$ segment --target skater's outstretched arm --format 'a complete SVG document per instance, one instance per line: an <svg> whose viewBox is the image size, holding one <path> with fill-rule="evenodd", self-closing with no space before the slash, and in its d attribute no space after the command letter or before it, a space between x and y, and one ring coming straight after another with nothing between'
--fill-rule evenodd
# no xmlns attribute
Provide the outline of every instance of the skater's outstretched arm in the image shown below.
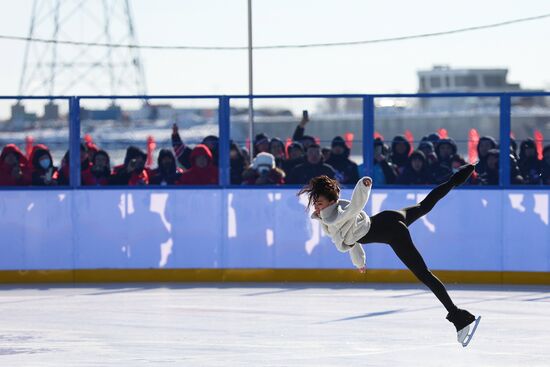
<svg viewBox="0 0 550 367"><path fill-rule="evenodd" d="M360 270L365 268L366 259L366 255L364 250L360 243L356 243L355 244L351 249L349 253L350 258L354 266L355 266Z"/></svg>
<svg viewBox="0 0 550 367"><path fill-rule="evenodd" d="M352 194L351 201L349 205L344 209L341 216L344 221L350 218L354 217L360 213L364 208L369 198L372 186L372 179L369 177L363 177L357 183Z"/></svg>

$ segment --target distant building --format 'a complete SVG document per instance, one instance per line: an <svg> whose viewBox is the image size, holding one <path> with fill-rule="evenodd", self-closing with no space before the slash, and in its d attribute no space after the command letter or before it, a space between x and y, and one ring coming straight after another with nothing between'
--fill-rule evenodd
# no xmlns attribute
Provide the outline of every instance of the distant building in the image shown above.
<svg viewBox="0 0 550 367"><path fill-rule="evenodd" d="M29 122L33 122L37 120L37 115L34 113L30 113L26 112L25 107L24 105L18 102L11 106L11 115L10 120L11 122L20 123L27 121Z"/></svg>
<svg viewBox="0 0 550 367"><path fill-rule="evenodd" d="M509 83L507 80L508 69L453 69L448 66L434 66L431 70L423 71L418 71L419 83L419 93L465 92L495 92L516 91L521 90L520 84L514 83Z"/></svg>
<svg viewBox="0 0 550 367"><path fill-rule="evenodd" d="M55 104L53 101L49 101L44 107L44 114L43 119L48 120L55 120L59 119L59 105Z"/></svg>
<svg viewBox="0 0 550 367"><path fill-rule="evenodd" d="M519 83L509 83L507 79L508 73L508 69L493 68L481 69L454 69L449 66L444 66L438 65L429 70L424 70L418 71L419 93L431 93L494 92L535 91L522 89ZM430 98L422 100L421 107L436 108L488 106L486 105L498 104L496 98L492 104L490 99L483 99L475 98L451 99ZM527 105L531 106L536 105L545 106L545 101L544 97L518 97L513 100L513 105Z"/></svg>

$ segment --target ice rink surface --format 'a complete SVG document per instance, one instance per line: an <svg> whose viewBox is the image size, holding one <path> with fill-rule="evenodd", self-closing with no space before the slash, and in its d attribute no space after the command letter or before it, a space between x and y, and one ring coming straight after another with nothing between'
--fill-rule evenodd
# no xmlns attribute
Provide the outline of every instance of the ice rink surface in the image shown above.
<svg viewBox="0 0 550 367"><path fill-rule="evenodd" d="M444 319L446 312L434 296L420 285L372 284L364 285L342 284L120 284L114 285L65 286L0 286L0 366L302 366L500 366L550 366L550 287L512 286L450 286L450 294L458 305L483 316L472 343L466 349L458 344L453 326Z"/></svg>

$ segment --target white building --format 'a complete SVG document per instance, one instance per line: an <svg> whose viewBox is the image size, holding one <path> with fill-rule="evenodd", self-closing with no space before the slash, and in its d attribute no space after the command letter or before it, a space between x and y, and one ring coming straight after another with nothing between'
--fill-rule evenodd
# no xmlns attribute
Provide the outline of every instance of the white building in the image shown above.
<svg viewBox="0 0 550 367"><path fill-rule="evenodd" d="M419 93L444 93L467 92L473 93L478 92L498 92L529 91L521 88L520 84L516 83L509 83L507 79L508 73L508 69L491 68L485 69L454 69L449 66L440 66L435 66L430 70L424 70L418 71ZM493 106L498 107L498 98L494 97L479 98L477 97L469 97L467 98L427 98L421 99L420 104L423 108L438 109L458 109ZM512 105L532 106L536 105L541 106L545 105L544 97L519 97L513 98Z"/></svg>

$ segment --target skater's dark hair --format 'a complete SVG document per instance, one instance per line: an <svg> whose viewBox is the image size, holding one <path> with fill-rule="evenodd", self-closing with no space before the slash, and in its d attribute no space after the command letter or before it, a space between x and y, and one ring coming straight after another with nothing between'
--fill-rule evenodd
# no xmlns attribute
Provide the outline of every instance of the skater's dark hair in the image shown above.
<svg viewBox="0 0 550 367"><path fill-rule="evenodd" d="M308 198L308 204L306 210L310 208L313 203L321 196L325 197L330 201L334 201L338 200L340 193L340 188L336 180L332 179L325 175L322 175L311 179L308 185L304 187L299 191L297 195L307 194Z"/></svg>

